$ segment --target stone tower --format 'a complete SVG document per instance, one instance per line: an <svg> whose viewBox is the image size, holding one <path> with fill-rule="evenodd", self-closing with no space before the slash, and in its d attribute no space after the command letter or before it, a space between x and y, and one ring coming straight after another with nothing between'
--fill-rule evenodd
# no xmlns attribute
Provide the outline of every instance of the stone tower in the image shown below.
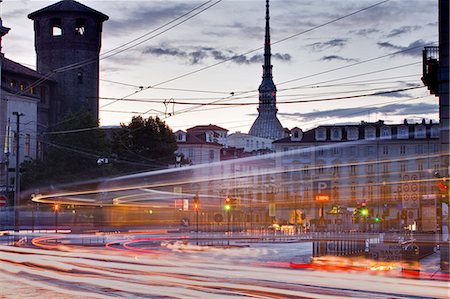
<svg viewBox="0 0 450 299"><path fill-rule="evenodd" d="M285 137L284 130L276 115L278 110L276 107L276 92L277 90L272 78L271 51L269 17L269 0L266 0L266 19L265 36L264 59L262 82L259 87L259 104L258 111L259 115L253 124L249 132L249 135L272 139L273 140L280 139Z"/></svg>
<svg viewBox="0 0 450 299"><path fill-rule="evenodd" d="M102 24L110 17L73 0L64 0L29 14L28 18L34 21L35 41L35 48L37 55L37 71L45 75L53 74L50 79L55 81L55 85L50 96L48 119L50 125L60 121L71 112L76 113L82 109L89 111L94 119L98 119L99 75L99 56L101 45Z"/></svg>

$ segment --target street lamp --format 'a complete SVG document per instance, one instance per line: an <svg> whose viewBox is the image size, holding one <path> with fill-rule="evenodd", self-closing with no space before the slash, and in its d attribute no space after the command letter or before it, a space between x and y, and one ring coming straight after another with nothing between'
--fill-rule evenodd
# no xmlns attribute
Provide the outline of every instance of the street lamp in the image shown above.
<svg viewBox="0 0 450 299"><path fill-rule="evenodd" d="M59 203L55 203L53 207L55 214L55 233L59 232L58 231L58 214L60 207Z"/></svg>

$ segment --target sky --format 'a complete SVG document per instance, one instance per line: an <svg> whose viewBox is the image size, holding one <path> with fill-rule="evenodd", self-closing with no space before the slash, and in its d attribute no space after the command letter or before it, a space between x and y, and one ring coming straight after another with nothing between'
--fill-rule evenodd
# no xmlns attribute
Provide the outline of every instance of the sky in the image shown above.
<svg viewBox="0 0 450 299"><path fill-rule="evenodd" d="M262 70L265 17L265 0L179 1L172 0L110 1L80 1L84 4L109 16L109 20L104 23L100 67L100 125L107 126L130 122L133 115L160 116L174 131L198 125L215 124L234 132L248 132L257 115L258 87L261 82ZM284 127L310 129L322 124L338 124L383 120L387 123L400 123L406 118L411 122L438 120L438 98L431 95L421 82L422 64L421 52L424 46L436 46L438 41L438 0L324 0L320 1L300 0L271 0L270 5L273 78L278 90L277 95L278 117ZM3 39L3 54L8 58L32 68L36 65L33 24L26 15L58 1L4 0L2 4L3 25L12 29ZM210 105L223 103L227 106ZM199 9L189 12L204 3Z"/></svg>

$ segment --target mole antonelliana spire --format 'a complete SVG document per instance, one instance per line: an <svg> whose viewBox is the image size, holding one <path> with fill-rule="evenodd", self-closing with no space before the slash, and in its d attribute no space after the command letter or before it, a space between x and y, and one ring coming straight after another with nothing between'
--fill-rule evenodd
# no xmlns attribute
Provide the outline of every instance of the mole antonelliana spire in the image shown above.
<svg viewBox="0 0 450 299"><path fill-rule="evenodd" d="M276 107L276 92L277 90L272 78L271 53L269 15L269 0L266 0L266 20L265 35L264 60L262 82L259 88L259 105L258 110L259 114L252 126L249 132L249 135L272 139L273 140L284 138L284 130L276 115L278 110Z"/></svg>

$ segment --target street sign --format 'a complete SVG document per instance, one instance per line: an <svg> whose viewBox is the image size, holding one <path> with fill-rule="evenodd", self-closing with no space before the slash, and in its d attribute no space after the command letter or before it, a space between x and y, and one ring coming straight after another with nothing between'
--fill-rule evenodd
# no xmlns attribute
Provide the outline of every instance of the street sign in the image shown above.
<svg viewBox="0 0 450 299"><path fill-rule="evenodd" d="M7 198L5 196L1 195L0 196L0 207L6 206L7 202Z"/></svg>
<svg viewBox="0 0 450 299"><path fill-rule="evenodd" d="M314 197L317 202L328 202L330 199L331 181L326 180L328 181L314 181L313 183Z"/></svg>
<svg viewBox="0 0 450 299"><path fill-rule="evenodd" d="M419 174L406 174L402 176L401 190L402 200L402 204L403 208L411 209L415 209L419 207L420 200L419 199L419 187L418 183L419 179Z"/></svg>

